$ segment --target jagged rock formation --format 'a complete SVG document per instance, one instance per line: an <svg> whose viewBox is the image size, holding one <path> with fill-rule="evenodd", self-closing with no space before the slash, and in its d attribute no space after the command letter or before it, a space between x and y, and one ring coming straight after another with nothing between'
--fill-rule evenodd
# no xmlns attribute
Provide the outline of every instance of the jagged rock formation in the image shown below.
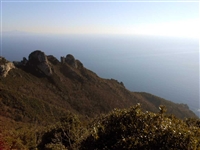
<svg viewBox="0 0 200 150"><path fill-rule="evenodd" d="M66 56L65 62L66 60L66 64L67 63L71 66L75 68L77 68L77 64L75 59L73 55L69 54Z"/></svg>
<svg viewBox="0 0 200 150"><path fill-rule="evenodd" d="M23 118L24 112L32 110L36 113L31 113L28 115L36 114L38 113L40 119L46 119L42 116L48 110L54 110L56 116L61 116L57 114L58 110L66 111L67 110L73 111L88 116L94 116L98 114L107 112L114 108L126 108L140 102L144 110L157 112L159 105L164 105L168 108L168 112L182 118L190 116L195 117L195 115L190 111L188 107L173 103L160 98L143 93L129 92L122 83L114 79L105 79L101 78L93 72L84 67L82 63L70 54L65 57L61 57L61 62L51 55L47 56L41 50L36 50L29 55L28 60L25 58L15 66L19 69L13 70L5 79L0 81L0 105L6 105L5 109L2 114L5 115L7 111L7 107L8 103L17 102L18 107L10 103L11 110L16 109L19 115L18 109L22 112L20 118ZM4 65L1 70L2 73L5 68L5 64L6 60L2 59L0 65ZM39 108L44 103L52 109L46 108ZM35 98L29 102L34 102L34 105L30 105L28 101L31 98ZM6 101L5 104L1 104L1 97ZM41 110L36 112L35 112L35 106L36 106ZM13 67L11 62L7 70ZM19 120L18 116L12 118ZM20 106L26 102L26 106ZM58 107L59 109L52 107L54 106ZM48 112L45 116L49 116ZM14 116L11 113L10 117ZM33 119L32 117L27 117Z"/></svg>
<svg viewBox="0 0 200 150"><path fill-rule="evenodd" d="M69 54L67 55L65 56L67 57L61 57L61 59L60 57L62 66L60 70L60 71L64 76L74 80L78 80L79 82L83 82L84 80L84 78L88 78L87 72L84 67L82 63L78 60L75 59L73 55Z"/></svg>
<svg viewBox="0 0 200 150"><path fill-rule="evenodd" d="M18 67L25 66L26 66L26 65L28 61L24 56L22 61L13 61L13 64Z"/></svg>
<svg viewBox="0 0 200 150"><path fill-rule="evenodd" d="M70 54L69 54L65 57L61 57L61 63L67 63L69 65L74 68L78 68L78 63L79 65L79 66L83 66L81 62L79 60L75 60L74 56Z"/></svg>
<svg viewBox="0 0 200 150"><path fill-rule="evenodd" d="M5 58L1 57L0 58L0 75L4 77L6 77L8 73L11 69L15 68L14 64L13 63L6 60Z"/></svg>
<svg viewBox="0 0 200 150"><path fill-rule="evenodd" d="M28 62L29 61L25 58L27 57L23 57L23 61L22 59L21 64L25 66Z"/></svg>
<svg viewBox="0 0 200 150"><path fill-rule="evenodd" d="M28 65L32 66L37 68L46 75L49 76L52 74L52 69L46 55L45 54L45 53L39 50L37 50L33 52L29 55Z"/></svg>

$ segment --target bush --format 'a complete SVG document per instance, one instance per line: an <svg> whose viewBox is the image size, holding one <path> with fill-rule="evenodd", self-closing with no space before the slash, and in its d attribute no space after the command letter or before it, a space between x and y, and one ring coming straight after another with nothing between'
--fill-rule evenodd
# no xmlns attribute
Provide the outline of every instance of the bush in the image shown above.
<svg viewBox="0 0 200 150"><path fill-rule="evenodd" d="M27 129L23 128L16 132L15 136L15 140L14 140L17 144L13 145L19 149L28 148L34 148L36 143L38 144L37 148L43 150L43 149L50 150L68 149L75 150L75 149L86 150L90 149L101 150L111 149L118 150L128 150L126 149L142 150L200 150L200 120L198 119L191 118L184 120L178 119L172 115L167 115L164 113L168 110L163 106L159 106L160 112L158 113L147 112L142 112L139 104L128 109L115 109L111 112L107 114L103 114L89 122L85 121L81 122L77 115L75 115L69 112L65 116L61 118L59 122L51 126L46 127L46 131L42 130L42 132L35 134L32 129L26 133Z"/></svg>
<svg viewBox="0 0 200 150"><path fill-rule="evenodd" d="M75 115L71 113L68 113L67 115L61 118L59 123L53 126L49 127L49 130L43 134L42 139L38 147L40 149L55 149L56 146L57 148L58 149L71 148L71 149L75 147L75 143L80 141L80 140L82 136L85 132L84 128L82 128L81 123L78 117Z"/></svg>
<svg viewBox="0 0 200 150"><path fill-rule="evenodd" d="M122 110L116 109L107 115L104 115L94 121L90 129L91 134L83 140L81 144L80 149L84 150L89 149L94 149L98 150L107 149L115 149L123 150L121 149L156 150L168 150L172 149L183 150L200 150L200 128L196 126L189 126L182 120L177 119L173 116L167 116L163 114L166 110L165 106L160 106L160 113L158 114L153 113L149 112L142 112L139 104L127 110Z"/></svg>
<svg viewBox="0 0 200 150"><path fill-rule="evenodd" d="M3 150L12 149L33 149L37 147L37 138L36 134L37 132L35 127L29 126L23 126L23 127L7 130L5 130L3 134L4 134L4 146ZM1 146L1 142L0 143L0 148ZM1 141L1 138L0 140Z"/></svg>

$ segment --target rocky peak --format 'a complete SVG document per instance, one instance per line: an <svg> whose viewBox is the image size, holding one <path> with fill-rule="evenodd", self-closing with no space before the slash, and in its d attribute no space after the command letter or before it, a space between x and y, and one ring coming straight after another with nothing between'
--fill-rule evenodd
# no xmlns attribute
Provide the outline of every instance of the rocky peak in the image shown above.
<svg viewBox="0 0 200 150"><path fill-rule="evenodd" d="M72 67L74 68L78 68L77 62L74 57L73 55L69 54L65 57L61 57L61 63L66 63Z"/></svg>
<svg viewBox="0 0 200 150"><path fill-rule="evenodd" d="M77 68L77 64L75 59L73 55L69 54L66 56L65 62L66 60L66 63L75 68Z"/></svg>
<svg viewBox="0 0 200 150"><path fill-rule="evenodd" d="M29 56L29 61L30 63L39 64L48 62L47 58L44 52L43 52L39 50L35 50L37 51L33 51Z"/></svg>
<svg viewBox="0 0 200 150"><path fill-rule="evenodd" d="M6 60L5 58L1 57L0 58L0 75L4 77L6 77L8 73L11 69L15 68L14 64L13 63Z"/></svg>
<svg viewBox="0 0 200 150"><path fill-rule="evenodd" d="M37 50L33 52L29 55L29 57L28 64L37 68L45 74L45 75L50 76L52 73L52 69L49 62L48 61L47 57L44 52L40 51L41 50Z"/></svg>

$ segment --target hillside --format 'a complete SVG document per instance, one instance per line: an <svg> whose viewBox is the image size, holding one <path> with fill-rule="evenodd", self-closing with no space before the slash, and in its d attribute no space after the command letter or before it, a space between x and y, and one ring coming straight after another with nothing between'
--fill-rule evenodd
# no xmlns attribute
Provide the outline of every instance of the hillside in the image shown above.
<svg viewBox="0 0 200 150"><path fill-rule="evenodd" d="M124 87L123 83L113 79L104 79L99 77L91 71L85 68L81 62L77 60L70 54L65 57L61 57L61 61L57 60L54 56L46 56L42 51L34 51L29 56L28 61L25 57L21 62L14 62L14 66L5 59L1 61L2 66L6 64L11 65L9 72L5 73L7 71L1 71L2 76L0 79L0 102L1 110L0 115L4 117L12 119L16 121L29 122L45 122L51 119L58 119L59 116L68 110L75 113L90 117L93 117L99 114L108 112L114 108L126 108L132 105L139 103L141 104L143 109L149 111L158 112L159 105L165 105L169 112L180 118L189 117L196 117L194 113L190 111L187 105L174 103L146 93L139 93L131 92Z"/></svg>
<svg viewBox="0 0 200 150"><path fill-rule="evenodd" d="M0 149L6 150L15 149L45 150L78 150L76 149L85 150L91 149L100 150L104 149L115 150L158 150L200 150L200 119L189 118L185 120L178 119L172 115L165 114L166 110L166 106L160 106L159 109L160 109L159 113L145 112L141 111L141 105L138 104L127 109L115 109L106 114L102 114L90 120L84 120L79 116L69 112L62 117L56 123L43 127L40 126L27 124L23 126L21 124L20 128L10 129L6 132L4 131L3 139L0 133Z"/></svg>
<svg viewBox="0 0 200 150"><path fill-rule="evenodd" d="M126 89L122 82L119 82L114 79L105 79L101 78L93 72L84 67L84 65L78 60L76 60L70 53L65 57L61 57L60 61L52 55L46 56L44 52L37 50L29 55L27 60L24 56L22 61L9 62L3 57L0 58L0 109L0 127L1 131L0 134L4 135L7 134L10 138L10 133L4 132L13 129L14 133L16 129L20 129L29 126L33 129L37 126L37 128L43 128L43 126L54 124L63 116L64 116L70 112L79 115L84 120L89 120L94 117L108 112L115 108L126 108L139 103L142 107L143 111L159 112L159 106L164 105L166 106L168 114L172 114L179 118L198 118L189 108L186 104L177 104L172 102L147 93L132 92Z"/></svg>

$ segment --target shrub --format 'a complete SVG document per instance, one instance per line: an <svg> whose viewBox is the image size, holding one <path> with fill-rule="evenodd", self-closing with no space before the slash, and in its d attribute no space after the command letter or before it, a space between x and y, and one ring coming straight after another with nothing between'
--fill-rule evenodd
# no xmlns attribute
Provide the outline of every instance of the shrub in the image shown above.
<svg viewBox="0 0 200 150"><path fill-rule="evenodd" d="M5 141L3 146L5 147L6 146L8 148L3 148L3 150L10 149L33 149L37 147L37 138L36 134L37 132L35 127L29 126L21 126L23 127L13 129L5 130L3 134L4 134L4 141ZM1 148L1 144L0 146Z"/></svg>
<svg viewBox="0 0 200 150"><path fill-rule="evenodd" d="M50 129L46 132L43 134L42 139L38 147L40 149L55 149L56 146L60 147L61 149L66 148L73 148L76 142L80 141L80 140L82 136L85 131L83 127L82 129L81 123L78 117L75 115L71 113L68 113L68 114L60 119L60 122L53 126L49 127Z"/></svg>
<svg viewBox="0 0 200 150"><path fill-rule="evenodd" d="M166 110L165 106L160 106L160 113L158 114L153 113L149 112L142 112L139 104L127 110L116 109L107 115L104 115L94 121L90 129L91 134L83 140L81 144L80 149L84 150L89 149L94 149L98 150L107 149L115 149L123 150L121 149L156 150L168 150L172 149L183 150L200 150L200 128L196 126L189 126L182 120L177 119L173 116L167 116L163 114Z"/></svg>
<svg viewBox="0 0 200 150"><path fill-rule="evenodd" d="M43 130L40 134L40 138L36 137L39 141L37 148L43 150L43 149L50 150L68 149L75 150L75 149L86 150L90 149L101 150L111 149L118 150L128 150L126 149L142 150L200 150L200 129L199 124L200 120L192 118L184 120L178 119L172 115L166 115L165 113L167 110L164 105L159 107L160 111L159 113L145 112L142 111L139 104L128 109L115 109L107 114L103 114L89 122L84 122L84 126L77 116L69 112L65 116L61 118L59 122L51 126L46 127L46 131ZM35 142L31 144L31 143L31 139L35 139L34 138L33 134L30 139L28 134L20 133L20 141L18 141L18 147L22 147L20 143L30 148L31 145L33 148ZM32 133L30 131L30 136Z"/></svg>

